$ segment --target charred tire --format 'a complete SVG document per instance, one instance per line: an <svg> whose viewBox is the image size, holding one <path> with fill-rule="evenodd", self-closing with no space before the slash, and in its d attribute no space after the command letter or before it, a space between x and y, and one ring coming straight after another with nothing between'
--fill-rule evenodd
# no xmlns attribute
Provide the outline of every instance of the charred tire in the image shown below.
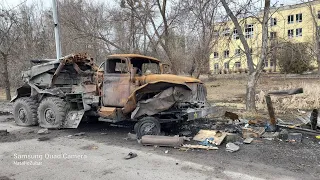
<svg viewBox="0 0 320 180"><path fill-rule="evenodd" d="M144 135L159 135L161 130L161 127L159 122L156 118L152 117L145 117L143 118L137 122L134 128L134 129L136 133L138 138L140 138Z"/></svg>
<svg viewBox="0 0 320 180"><path fill-rule="evenodd" d="M57 97L48 97L44 99L43 99L40 104L38 110L38 115L39 123L40 127L49 128L61 128L66 118L66 116L69 110L69 106L67 102Z"/></svg>
<svg viewBox="0 0 320 180"><path fill-rule="evenodd" d="M13 113L15 121L16 124L20 126L33 126L38 124L38 119L37 112L38 104L36 100L32 98L28 97L24 97L16 100L13 106Z"/></svg>

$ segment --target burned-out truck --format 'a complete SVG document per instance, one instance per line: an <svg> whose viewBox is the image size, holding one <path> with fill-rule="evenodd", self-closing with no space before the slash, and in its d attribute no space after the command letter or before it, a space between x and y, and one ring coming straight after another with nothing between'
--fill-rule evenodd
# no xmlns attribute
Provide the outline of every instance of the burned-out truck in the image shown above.
<svg viewBox="0 0 320 180"><path fill-rule="evenodd" d="M213 112L215 108L207 102L206 96L207 94L205 85L200 80L189 77L178 76L164 73L168 68L167 64L162 64L158 59L141 55L133 54L118 54L108 56L104 62L98 67L94 62L87 54L72 54L56 60L49 59L35 60L31 61L36 64L29 70L22 72L22 77L25 84L21 87L17 89L16 96L11 100L14 102L13 113L16 124L23 126L39 125L45 128L77 128L82 119L103 121L111 123L117 123L125 121L130 121L135 122L134 129L138 135L152 134L156 134L160 133L160 126L164 123L187 121L201 118Z"/></svg>

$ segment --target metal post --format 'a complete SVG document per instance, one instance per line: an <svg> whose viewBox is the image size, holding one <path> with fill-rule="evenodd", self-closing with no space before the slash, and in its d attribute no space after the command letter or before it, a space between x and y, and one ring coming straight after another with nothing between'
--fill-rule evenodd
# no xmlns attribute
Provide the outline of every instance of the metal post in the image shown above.
<svg viewBox="0 0 320 180"><path fill-rule="evenodd" d="M58 15L57 8L58 10L56 0L52 0L53 15L54 25L55 37L56 51L57 61L61 56L61 52L60 35L60 30L58 20Z"/></svg>

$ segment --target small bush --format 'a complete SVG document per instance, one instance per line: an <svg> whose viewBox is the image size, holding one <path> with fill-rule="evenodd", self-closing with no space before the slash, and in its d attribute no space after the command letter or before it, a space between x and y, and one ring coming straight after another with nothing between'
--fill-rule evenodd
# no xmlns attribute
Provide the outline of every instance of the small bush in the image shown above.
<svg viewBox="0 0 320 180"><path fill-rule="evenodd" d="M278 50L277 56L279 68L281 73L288 73L288 74L292 73L296 74L300 74L311 69L311 63L313 59L313 58L307 45L303 43L295 43L287 42L282 44L282 45Z"/></svg>

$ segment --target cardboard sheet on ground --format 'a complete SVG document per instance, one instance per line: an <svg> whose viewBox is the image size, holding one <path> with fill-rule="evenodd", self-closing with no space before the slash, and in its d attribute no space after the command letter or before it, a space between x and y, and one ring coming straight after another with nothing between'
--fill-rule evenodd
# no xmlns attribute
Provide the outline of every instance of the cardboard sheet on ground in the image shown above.
<svg viewBox="0 0 320 180"><path fill-rule="evenodd" d="M193 138L193 140L198 141L203 141L207 138L214 138L213 142L214 141L216 145L220 145L223 141L227 135L227 133L225 132L223 132L215 130L200 130L197 135Z"/></svg>

